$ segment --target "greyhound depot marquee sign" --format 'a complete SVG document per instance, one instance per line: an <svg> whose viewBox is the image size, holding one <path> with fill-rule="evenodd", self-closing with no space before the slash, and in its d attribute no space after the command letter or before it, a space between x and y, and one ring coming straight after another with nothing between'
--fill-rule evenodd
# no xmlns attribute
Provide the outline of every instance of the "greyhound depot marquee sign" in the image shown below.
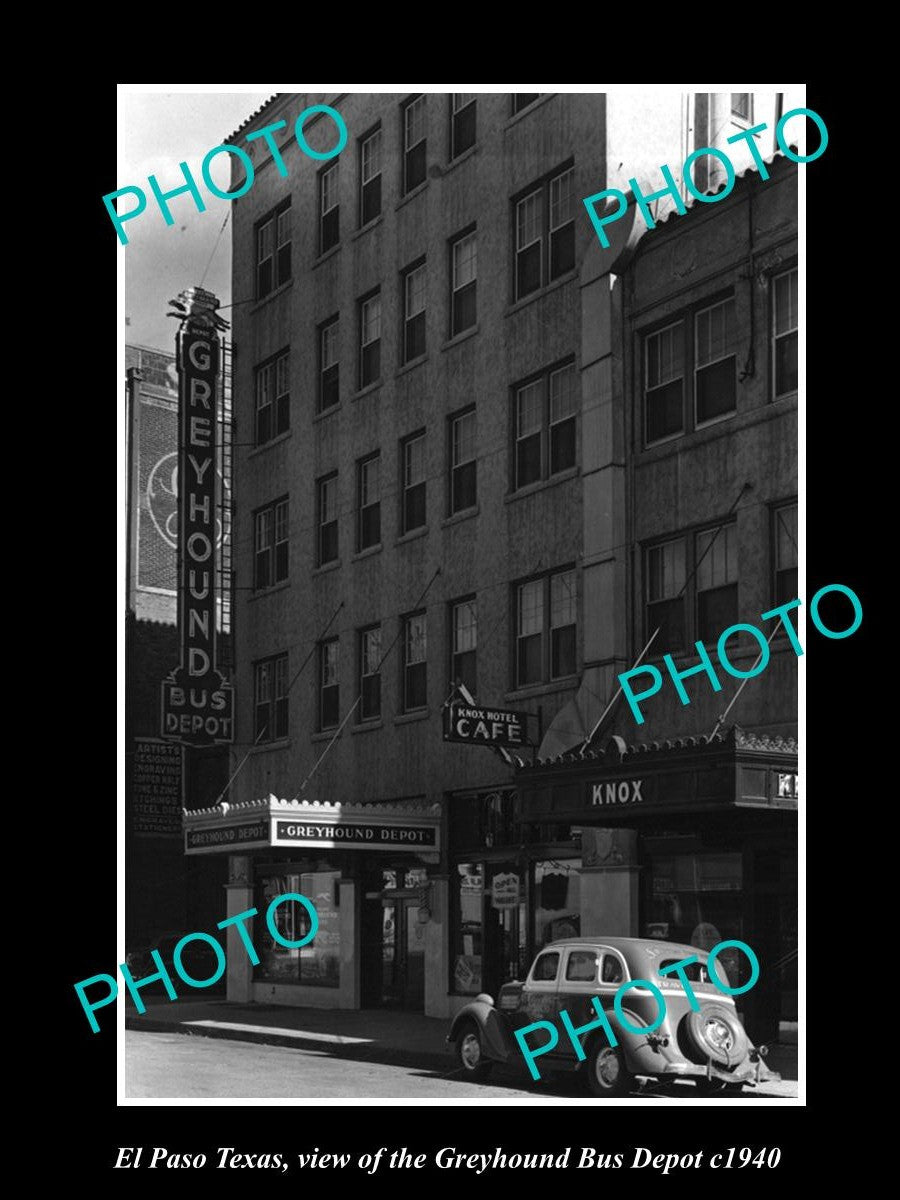
<svg viewBox="0 0 900 1200"><path fill-rule="evenodd" d="M218 330L226 324L215 312L218 301L211 293L189 288L178 305L186 311L177 340L177 366L179 381L178 538L179 551L178 622L181 662L161 684L162 736L191 744L231 743L234 739L234 689L216 668L216 533L216 454L217 402L221 351Z"/></svg>

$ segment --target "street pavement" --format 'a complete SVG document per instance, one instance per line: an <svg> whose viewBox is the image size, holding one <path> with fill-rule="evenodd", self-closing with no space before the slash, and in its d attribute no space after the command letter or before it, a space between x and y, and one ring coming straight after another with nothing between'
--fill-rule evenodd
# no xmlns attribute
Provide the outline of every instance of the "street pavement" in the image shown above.
<svg viewBox="0 0 900 1200"><path fill-rule="evenodd" d="M580 1078L573 1074L546 1075L540 1082L531 1083L523 1073L497 1066L487 1082L479 1084L462 1079L449 1053L440 1066L411 1066L408 1061L378 1061L362 1057L352 1043L305 1042L303 1047L235 1040L240 1031L232 1031L232 1037L208 1037L199 1029L192 1033L139 1031L132 1028L124 1032L126 1098L408 1098L534 1100L554 1098L560 1101L590 1099ZM694 1100L693 1089L684 1085L661 1095L651 1089L632 1093L661 1102L672 1095ZM769 1085L762 1094L773 1097L797 1096L797 1083ZM753 1100L758 1094L748 1090L740 1099Z"/></svg>

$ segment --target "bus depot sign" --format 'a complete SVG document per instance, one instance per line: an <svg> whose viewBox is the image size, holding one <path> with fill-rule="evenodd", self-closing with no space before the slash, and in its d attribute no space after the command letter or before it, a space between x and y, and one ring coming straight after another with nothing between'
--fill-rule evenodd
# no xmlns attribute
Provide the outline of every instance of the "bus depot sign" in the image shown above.
<svg viewBox="0 0 900 1200"><path fill-rule="evenodd" d="M527 732L527 721L529 713L484 708L465 703L453 702L445 710L444 741L508 748L518 748L530 744Z"/></svg>
<svg viewBox="0 0 900 1200"><path fill-rule="evenodd" d="M216 541L216 437L220 347L218 330L226 324L216 313L217 297L200 289L189 289L175 305L183 310L182 326L177 339L177 366L179 381L178 531L179 560L178 623L181 661L161 686L162 736L191 744L231 743L234 739L234 689L216 668Z"/></svg>

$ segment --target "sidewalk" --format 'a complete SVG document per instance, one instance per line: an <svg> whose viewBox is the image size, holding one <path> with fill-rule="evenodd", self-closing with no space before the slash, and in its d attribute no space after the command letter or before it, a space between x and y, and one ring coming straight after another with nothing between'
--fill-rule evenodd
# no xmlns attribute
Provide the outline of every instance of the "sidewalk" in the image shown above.
<svg viewBox="0 0 900 1200"><path fill-rule="evenodd" d="M426 1017L418 1013L380 1009L357 1011L265 1005L244 1005L213 999L203 1001L183 1000L148 1005L145 1014L137 1014L133 1008L126 1008L126 1030L166 1032L294 1047L344 1058L388 1064L427 1067L450 1073L456 1065L452 1050L444 1040L450 1028L450 1019ZM766 1063L786 1081L798 1080L796 1032L788 1032L783 1042L771 1046Z"/></svg>

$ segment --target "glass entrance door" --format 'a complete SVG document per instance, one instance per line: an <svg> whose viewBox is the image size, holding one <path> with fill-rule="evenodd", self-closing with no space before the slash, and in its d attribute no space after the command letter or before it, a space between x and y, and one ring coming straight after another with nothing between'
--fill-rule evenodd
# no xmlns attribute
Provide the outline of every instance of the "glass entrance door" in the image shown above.
<svg viewBox="0 0 900 1200"><path fill-rule="evenodd" d="M425 938L425 925L418 922L419 901L417 897L393 895L382 899L382 990L381 1001L384 1006L419 1011L424 1010Z"/></svg>

